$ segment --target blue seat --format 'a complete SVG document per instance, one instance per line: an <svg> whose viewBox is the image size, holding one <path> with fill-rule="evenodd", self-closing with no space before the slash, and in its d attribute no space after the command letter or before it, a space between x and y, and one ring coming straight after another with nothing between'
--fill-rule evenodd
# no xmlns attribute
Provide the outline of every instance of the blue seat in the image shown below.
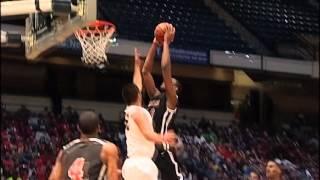
<svg viewBox="0 0 320 180"><path fill-rule="evenodd" d="M253 32L268 45L271 47L278 38L284 36L288 36L288 34L299 32L306 33L319 33L319 23L318 25L319 17L319 11L311 7L304 2L296 3L296 1L284 0L217 0L224 8L230 12L233 16L244 24L247 28ZM274 33L269 29L274 29L280 35L276 36L272 36L265 37L264 34L269 33Z"/></svg>
<svg viewBox="0 0 320 180"><path fill-rule="evenodd" d="M152 41L154 27L160 22L167 21L176 25L177 33L173 46L185 46L185 48L216 49L224 49L232 47L236 50L252 50L251 54L255 52L254 50L249 48L240 38L238 34L233 33L231 29L225 25L223 21L218 18L216 14L212 13L210 9L205 6L202 1L194 0L187 0L183 1L179 0L110 0L101 4L106 4L100 8L102 12L99 13L102 18L116 23L118 30L119 38L123 38L144 41ZM250 12L258 13L258 10L250 10ZM243 46L247 46L244 49Z"/></svg>

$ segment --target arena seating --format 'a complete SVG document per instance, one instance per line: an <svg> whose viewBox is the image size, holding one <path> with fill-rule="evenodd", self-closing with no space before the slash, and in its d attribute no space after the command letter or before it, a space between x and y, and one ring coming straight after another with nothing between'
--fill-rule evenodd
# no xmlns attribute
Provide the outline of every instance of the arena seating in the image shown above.
<svg viewBox="0 0 320 180"><path fill-rule="evenodd" d="M246 53L253 53L256 51L248 47L248 46L245 42L241 40L239 35L233 32L232 29L226 26L223 20L219 19L216 14L212 13L209 8L204 5L203 1L195 0L186 0L182 1L178 0L110 0L108 1L101 1L100 10L98 16L104 19L110 20L116 24L119 36L119 38L142 41L151 42L153 38L153 32L156 25L161 22L170 22L176 26L176 37L173 46L177 48L180 48L196 50L207 50L211 49L222 50L233 50Z"/></svg>
<svg viewBox="0 0 320 180"><path fill-rule="evenodd" d="M319 32L319 11L312 7L305 1L276 0L217 0L220 4L245 26L249 30L255 34L259 38L269 47L272 48L279 43L289 43L295 41L295 34L305 33L306 34L313 34L317 35Z"/></svg>
<svg viewBox="0 0 320 180"><path fill-rule="evenodd" d="M201 123L177 124L176 131L182 140L184 145L183 149L178 150L178 155L182 170L183 175L187 178L198 179L245 179L252 169L264 177L265 171L265 164L268 159L278 157L286 163L285 169L286 177L291 180L296 179L304 179L306 175L306 170L311 173L314 179L319 179L319 146L317 133L312 132L306 133L296 127L296 132L284 131L279 134L272 136L260 129L250 129L240 130L236 124L233 124L228 127L219 127L212 123L202 119ZM1 119L2 123L1 130L1 179L16 179L21 178L22 180L33 179L43 180L47 179L57 154L60 148L71 140L77 138L79 134L76 127L76 123L78 119L78 113L71 108L67 109L63 114L55 115L46 109L39 113L35 113L22 106L17 112L11 112L2 107ZM124 129L122 123L106 122L100 114L101 126L101 137L115 143L121 149L122 161L126 156L125 136L123 131Z"/></svg>

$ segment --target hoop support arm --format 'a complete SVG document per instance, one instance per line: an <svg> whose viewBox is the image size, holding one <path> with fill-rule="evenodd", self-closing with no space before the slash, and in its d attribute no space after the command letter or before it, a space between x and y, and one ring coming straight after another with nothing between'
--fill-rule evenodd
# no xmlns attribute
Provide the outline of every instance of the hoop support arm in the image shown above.
<svg viewBox="0 0 320 180"><path fill-rule="evenodd" d="M24 41L24 39L23 35L16 33L9 33L5 31L1 31L1 47L21 47Z"/></svg>
<svg viewBox="0 0 320 180"><path fill-rule="evenodd" d="M59 14L63 14L67 15L68 14L72 11L76 11L77 7L75 7L77 6L72 4L71 0L18 0L14 1L7 1L1 2L1 16L8 16L23 15L30 14L38 12L53 12Z"/></svg>

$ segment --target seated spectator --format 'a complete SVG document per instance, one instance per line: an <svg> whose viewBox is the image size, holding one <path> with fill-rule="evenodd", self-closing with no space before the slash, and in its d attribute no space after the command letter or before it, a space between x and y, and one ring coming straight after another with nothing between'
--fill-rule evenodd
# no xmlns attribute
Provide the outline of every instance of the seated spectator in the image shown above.
<svg viewBox="0 0 320 180"><path fill-rule="evenodd" d="M266 168L266 174L267 180L284 180L283 169L282 171L281 165L281 161L277 159L276 160L272 160L268 161Z"/></svg>
<svg viewBox="0 0 320 180"><path fill-rule="evenodd" d="M227 127L220 127L209 123L203 120L203 124L199 126L194 121L192 125L186 124L177 124L177 132L183 143L183 148L178 149L179 161L182 165L185 179L223 179L254 179L256 174L260 180L264 176L272 178L278 173L277 168L277 163L267 168L265 166L270 156L275 157L281 157L282 161L281 173L283 178L302 180L319 179L319 165L318 156L319 148L317 143L318 137L313 133L301 131L298 126L294 132L289 129L281 130L279 134L271 135L256 127L241 130L238 125L234 124ZM73 110L70 110L70 114L65 117L60 114L56 115L45 111L40 115L29 111L26 107L22 107L15 113L2 109L2 124L1 129L2 175L6 179L11 178L16 180L17 178L26 179L46 179L53 163L52 154L57 154L58 149L65 143L74 137L78 136L76 127L70 120ZM108 140L116 143L121 144L122 160L126 157L125 145L123 145L125 140L123 131L120 131L121 124L106 122L101 115L102 131L102 136ZM257 174L249 173L253 171ZM33 126L36 128L29 128Z"/></svg>
<svg viewBox="0 0 320 180"><path fill-rule="evenodd" d="M32 113L28 120L28 121L29 126L33 129L36 129L38 127L39 123L39 118L36 113Z"/></svg>
<svg viewBox="0 0 320 180"><path fill-rule="evenodd" d="M250 173L249 180L260 180L260 178L258 174L254 171L251 171Z"/></svg>
<svg viewBox="0 0 320 180"><path fill-rule="evenodd" d="M39 130L35 132L37 133L36 134L35 138L37 142L37 143L41 143L42 142L48 144L49 144L51 140L48 134L43 127Z"/></svg>

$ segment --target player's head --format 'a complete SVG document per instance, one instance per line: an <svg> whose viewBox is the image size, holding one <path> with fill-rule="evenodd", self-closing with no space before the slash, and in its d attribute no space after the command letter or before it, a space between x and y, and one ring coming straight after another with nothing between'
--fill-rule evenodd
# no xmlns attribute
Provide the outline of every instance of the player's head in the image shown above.
<svg viewBox="0 0 320 180"><path fill-rule="evenodd" d="M282 174L281 165L275 160L272 160L268 161L266 168L266 176L268 180L281 180L282 178Z"/></svg>
<svg viewBox="0 0 320 180"><path fill-rule="evenodd" d="M96 113L92 111L85 111L81 113L80 114L79 119L78 128L81 134L86 135L96 135L99 131L99 119Z"/></svg>
<svg viewBox="0 0 320 180"><path fill-rule="evenodd" d="M134 84L130 83L130 84L125 85L122 90L122 97L126 105L130 105L143 103L142 102L142 96L140 92L138 87Z"/></svg>
<svg viewBox="0 0 320 180"><path fill-rule="evenodd" d="M177 94L181 92L182 88L181 84L177 79L173 78L172 77L172 82L174 87L175 87ZM165 91L165 84L163 81L160 87L162 91Z"/></svg>
<svg viewBox="0 0 320 180"><path fill-rule="evenodd" d="M260 180L259 176L256 172L252 171L250 173L249 180Z"/></svg>

